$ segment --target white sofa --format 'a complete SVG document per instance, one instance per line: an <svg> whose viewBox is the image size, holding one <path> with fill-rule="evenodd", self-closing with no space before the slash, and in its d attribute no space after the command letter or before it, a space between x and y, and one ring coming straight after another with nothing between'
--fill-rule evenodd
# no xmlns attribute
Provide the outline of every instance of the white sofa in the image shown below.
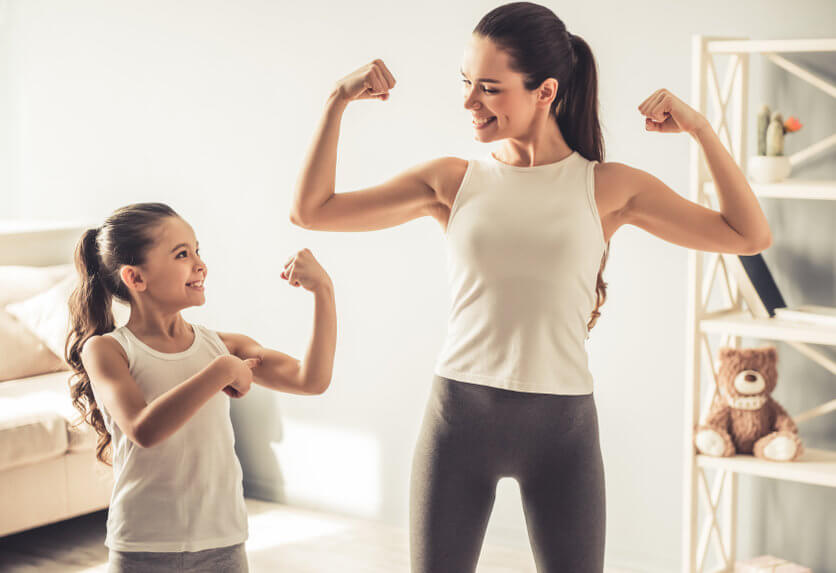
<svg viewBox="0 0 836 573"><path fill-rule="evenodd" d="M79 415L71 403L68 382L71 371L62 371L0 382L0 536L6 535L108 507L112 486L112 472L109 466L99 463L95 457L96 435L89 426L72 427ZM37 267L71 263L74 245L85 226L23 223L0 221L0 265L24 265ZM10 350L6 347L5 359L11 361Z"/></svg>
<svg viewBox="0 0 836 573"><path fill-rule="evenodd" d="M62 371L0 383L0 509L0 536L99 510L108 507L112 485L112 473L109 467L95 461L95 433L87 426L71 427L78 415L72 406L67 382L70 372Z"/></svg>

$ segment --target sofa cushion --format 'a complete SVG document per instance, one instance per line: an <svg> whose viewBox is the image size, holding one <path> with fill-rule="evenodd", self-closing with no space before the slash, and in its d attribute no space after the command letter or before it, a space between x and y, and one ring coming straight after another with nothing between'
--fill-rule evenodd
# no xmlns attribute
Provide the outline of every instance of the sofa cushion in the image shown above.
<svg viewBox="0 0 836 573"><path fill-rule="evenodd" d="M67 368L66 363L55 355L40 339L14 317L3 310L0 310L0 381L19 379L61 370Z"/></svg>
<svg viewBox="0 0 836 573"><path fill-rule="evenodd" d="M92 428L85 424L74 427L74 423L79 419L79 414L71 404L68 382L71 372L64 371L0 383L0 469L31 463L71 451L86 451L95 448L96 435Z"/></svg>
<svg viewBox="0 0 836 573"><path fill-rule="evenodd" d="M47 290L66 277L76 272L73 263L43 267L0 265L0 308L12 303L22 301Z"/></svg>

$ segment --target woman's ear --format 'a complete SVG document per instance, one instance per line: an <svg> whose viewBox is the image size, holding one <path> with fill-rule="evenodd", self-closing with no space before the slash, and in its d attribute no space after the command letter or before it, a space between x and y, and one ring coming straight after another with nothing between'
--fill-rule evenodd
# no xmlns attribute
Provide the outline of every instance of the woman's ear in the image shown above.
<svg viewBox="0 0 836 573"><path fill-rule="evenodd" d="M557 80L554 78L546 78L538 89L537 97L539 105L544 105L549 109L557 95L559 85Z"/></svg>
<svg viewBox="0 0 836 573"><path fill-rule="evenodd" d="M139 268L132 265L125 265L120 270L120 277L122 281L127 287L130 290L138 292L142 292L147 288L147 284L143 278Z"/></svg>

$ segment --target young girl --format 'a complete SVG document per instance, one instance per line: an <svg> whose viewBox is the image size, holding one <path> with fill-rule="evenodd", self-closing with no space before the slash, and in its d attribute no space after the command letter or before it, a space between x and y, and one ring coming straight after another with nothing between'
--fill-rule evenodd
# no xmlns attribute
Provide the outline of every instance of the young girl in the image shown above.
<svg viewBox="0 0 836 573"><path fill-rule="evenodd" d="M207 272L193 228L171 208L158 202L128 205L114 212L99 229L87 230L76 247L75 262L82 281L70 300L72 329L67 342L67 360L74 370L73 403L98 433L97 458L104 462L112 459L115 482L108 515L106 545L110 550L109 571L147 573L177 571L243 572L248 570L244 544L248 534L240 465L235 453L228 397L244 397L253 381L276 390L301 394L320 394L329 387L337 334L332 280L306 248L285 261L282 278L315 294L315 324L304 361L264 347L245 335L220 333L182 319L180 310L205 303L204 284ZM116 329L111 307L113 296L131 306L128 324Z"/></svg>

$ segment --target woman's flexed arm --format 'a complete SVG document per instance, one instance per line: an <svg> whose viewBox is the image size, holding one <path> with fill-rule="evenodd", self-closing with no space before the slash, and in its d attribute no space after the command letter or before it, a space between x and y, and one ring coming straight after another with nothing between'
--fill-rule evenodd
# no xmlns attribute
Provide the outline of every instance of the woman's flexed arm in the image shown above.
<svg viewBox="0 0 836 573"><path fill-rule="evenodd" d="M771 243L770 229L761 208L744 175L709 124L706 118L665 89L654 93L639 106L639 110L645 117L646 130L667 133L687 132L701 144L714 179L719 199L719 212L684 199L659 180L646 172L615 163L603 165L596 169L596 177L617 189L623 200L622 221L642 228L670 242L698 250L742 254L755 254L767 248Z"/></svg>
<svg viewBox="0 0 836 573"><path fill-rule="evenodd" d="M369 231L395 226L419 217L432 214L439 204L436 188L439 169L447 159L437 159L412 168L384 183L364 190L335 194L336 160L340 126L343 113L350 102L361 99L388 99L389 91L395 84L394 78L381 60L375 60L338 81L329 97L322 117L315 133L296 183L290 214L290 221L303 228L331 231Z"/></svg>

